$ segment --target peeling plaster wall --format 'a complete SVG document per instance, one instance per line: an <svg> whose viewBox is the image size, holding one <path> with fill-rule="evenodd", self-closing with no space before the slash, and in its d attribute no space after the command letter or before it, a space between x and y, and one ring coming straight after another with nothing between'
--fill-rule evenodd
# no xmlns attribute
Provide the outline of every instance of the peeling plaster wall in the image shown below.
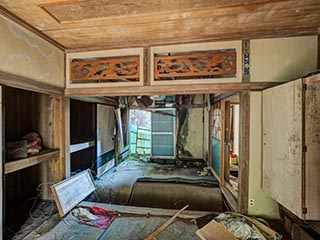
<svg viewBox="0 0 320 240"><path fill-rule="evenodd" d="M62 51L51 44L0 15L0 71L28 78L37 81L60 87L64 87L65 83L64 78L64 53Z"/></svg>
<svg viewBox="0 0 320 240"><path fill-rule="evenodd" d="M180 158L189 158L202 159L204 154L204 142L203 144L204 139L203 108L182 108L179 112L179 118L180 130L178 134L178 138L177 140L179 148L178 151ZM203 102L202 95L195 95L192 102L194 104L200 104Z"/></svg>
<svg viewBox="0 0 320 240"><path fill-rule="evenodd" d="M317 66L317 59L318 47L317 36L309 36L305 37L300 37L250 40L251 76L251 82L272 81L288 81L297 79L305 75L309 72L316 70ZM250 215L258 215L270 218L278 218L279 216L277 203L263 192L261 187L262 163L262 95L258 92L252 92L250 95L250 146L249 173L249 198L254 200L254 206L249 206L248 211Z"/></svg>

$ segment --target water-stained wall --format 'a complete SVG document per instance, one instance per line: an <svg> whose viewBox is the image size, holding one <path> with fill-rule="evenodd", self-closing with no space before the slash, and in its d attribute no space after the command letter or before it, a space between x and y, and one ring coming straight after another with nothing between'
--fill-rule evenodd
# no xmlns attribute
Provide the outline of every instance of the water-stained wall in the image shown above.
<svg viewBox="0 0 320 240"><path fill-rule="evenodd" d="M65 85L64 78L64 55L63 51L44 40L13 22L0 15L0 71L24 77L52 85L62 87Z"/></svg>
<svg viewBox="0 0 320 240"><path fill-rule="evenodd" d="M183 101L184 101L177 110L178 120L177 143L178 149L178 157L182 159L202 159L204 156L204 131L203 114L204 108L199 106L203 103L203 95L196 95L192 96L187 96ZM191 107L186 107L189 105Z"/></svg>

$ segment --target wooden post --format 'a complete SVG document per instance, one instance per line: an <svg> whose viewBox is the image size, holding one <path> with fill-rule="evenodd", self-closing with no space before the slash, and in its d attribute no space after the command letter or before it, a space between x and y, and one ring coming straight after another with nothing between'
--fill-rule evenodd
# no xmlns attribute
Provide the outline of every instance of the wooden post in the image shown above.
<svg viewBox="0 0 320 240"><path fill-rule="evenodd" d="M224 172L225 165L224 156L224 152L225 132L225 118L226 112L225 114L226 105L226 101L222 99L220 107L221 109L221 130L220 135L221 133L220 144L220 183L223 187L225 183L225 179L224 175L225 171Z"/></svg>
<svg viewBox="0 0 320 240"><path fill-rule="evenodd" d="M4 177L3 168L3 153L2 148L1 146L0 158L1 162L0 167L0 202L1 206L0 215L0 238L3 239L4 239L3 232L3 227L4 223L3 220L4 214L3 209L6 209L4 208L3 195L3 175ZM0 86L0 124L1 122L0 129L0 145L3 146L2 142L3 138L2 130L3 124L2 113L3 109L2 104L2 86Z"/></svg>
<svg viewBox="0 0 320 240"><path fill-rule="evenodd" d="M240 93L240 150L239 173L238 206L239 212L243 214L247 214L248 210L249 185L249 155L250 149L249 145L250 137L250 91L245 91Z"/></svg>
<svg viewBox="0 0 320 240"><path fill-rule="evenodd" d="M68 98L64 98L63 108L64 118L64 125L63 123L64 129L64 145L65 159L64 163L65 169L65 177L70 177L71 169L70 147L70 99Z"/></svg>

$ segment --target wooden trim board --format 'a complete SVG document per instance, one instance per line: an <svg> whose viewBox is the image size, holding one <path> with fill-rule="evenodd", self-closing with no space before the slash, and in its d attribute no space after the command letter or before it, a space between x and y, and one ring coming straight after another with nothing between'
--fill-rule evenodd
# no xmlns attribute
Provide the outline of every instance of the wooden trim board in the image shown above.
<svg viewBox="0 0 320 240"><path fill-rule="evenodd" d="M76 152L89 148L95 146L95 141L88 141L90 142L86 142L75 144L70 145L70 154Z"/></svg>
<svg viewBox="0 0 320 240"><path fill-rule="evenodd" d="M70 97L77 96L125 96L148 95L153 95L186 94L198 94L213 93L230 92L253 91L260 91L283 83L281 82L261 82L239 83L214 83L209 84L200 84L178 85L156 86L137 86L115 87L106 87L101 85L100 87L67 88L65 91L65 95Z"/></svg>
<svg viewBox="0 0 320 240"><path fill-rule="evenodd" d="M64 90L63 88L51 85L27 78L0 71L0 84L20 89L22 89L52 95L63 96L64 94Z"/></svg>
<svg viewBox="0 0 320 240"><path fill-rule="evenodd" d="M61 217L65 216L69 211L90 194L96 189L91 175L89 170L85 170L71 177L66 179L63 181L51 186L51 188L59 213Z"/></svg>

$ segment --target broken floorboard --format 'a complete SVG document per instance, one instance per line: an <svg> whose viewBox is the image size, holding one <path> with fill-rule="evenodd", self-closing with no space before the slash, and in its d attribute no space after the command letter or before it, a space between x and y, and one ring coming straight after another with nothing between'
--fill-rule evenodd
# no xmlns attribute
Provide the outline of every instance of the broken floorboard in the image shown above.
<svg viewBox="0 0 320 240"><path fill-rule="evenodd" d="M125 206L121 206L106 204L86 202L79 203L79 206L84 207L96 206L113 211L119 212L119 216L114 221L109 228L105 231L101 229L82 224L74 217L70 213L56 226L49 232L40 236L38 234L42 231L38 229L36 234L30 234L28 239L38 239L42 240L53 239L75 239L80 240L101 239L124 240L122 239L135 240L139 240L143 239L152 233L174 215L178 211L163 209L145 208ZM195 233L198 228L194 219L201 216L212 213L213 212L183 211L179 217L162 232L157 236L157 240L199 240Z"/></svg>
<svg viewBox="0 0 320 240"><path fill-rule="evenodd" d="M90 208L88 207L96 206L107 210L116 212L121 213L138 215L153 216L172 217L177 211L178 210L170 209L151 208L145 207L140 207L128 206L109 204L90 202L83 201L77 206L80 207L85 207ZM194 219L205 216L206 215L212 214L215 212L199 211L194 211L186 210L179 214L178 218L189 219Z"/></svg>

